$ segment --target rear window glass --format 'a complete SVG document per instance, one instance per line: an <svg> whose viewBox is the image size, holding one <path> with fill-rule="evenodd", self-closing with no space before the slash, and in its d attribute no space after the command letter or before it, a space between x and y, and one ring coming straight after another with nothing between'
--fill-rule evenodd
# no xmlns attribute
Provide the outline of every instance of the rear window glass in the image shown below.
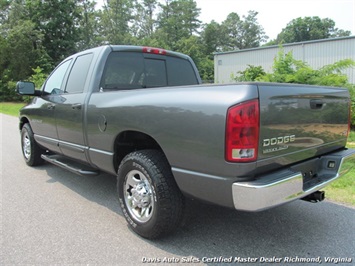
<svg viewBox="0 0 355 266"><path fill-rule="evenodd" d="M145 64L145 77L144 84L147 88L152 87L159 87L166 86L168 85L166 71L166 67L165 60L150 59L144 58Z"/></svg>
<svg viewBox="0 0 355 266"><path fill-rule="evenodd" d="M190 62L186 60L179 58L171 57L167 57L167 62L168 80L170 86L174 86L189 85L198 84L198 81L194 70Z"/></svg>
<svg viewBox="0 0 355 266"><path fill-rule="evenodd" d="M193 68L189 61L182 59L173 57L149 58L144 58L143 53L127 52L112 52L109 56L105 66L104 73L101 81L100 88L100 92L115 90L146 88L168 86L192 85L199 84Z"/></svg>

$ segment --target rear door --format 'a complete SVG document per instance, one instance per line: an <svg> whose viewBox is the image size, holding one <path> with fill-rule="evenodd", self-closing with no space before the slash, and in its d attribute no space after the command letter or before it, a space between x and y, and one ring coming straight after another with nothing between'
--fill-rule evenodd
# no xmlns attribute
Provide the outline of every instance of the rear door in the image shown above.
<svg viewBox="0 0 355 266"><path fill-rule="evenodd" d="M87 161L86 156L86 146L84 136L84 123L85 101L87 94L88 73L93 57L92 52L87 54L81 55L76 58L68 76L64 89L61 95L61 102L58 103L56 107L56 122L60 149L64 155L83 161Z"/></svg>

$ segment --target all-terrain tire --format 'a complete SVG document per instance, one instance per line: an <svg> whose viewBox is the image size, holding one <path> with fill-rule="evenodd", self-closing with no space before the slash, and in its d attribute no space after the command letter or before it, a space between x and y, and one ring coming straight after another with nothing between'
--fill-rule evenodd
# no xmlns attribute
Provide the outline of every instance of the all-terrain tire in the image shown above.
<svg viewBox="0 0 355 266"><path fill-rule="evenodd" d="M130 153L123 159L119 167L117 178L117 185L119 200L123 213L129 225L134 232L145 238L154 239L170 233L180 225L184 207L184 198L177 185L172 174L171 169L167 160L162 152L155 150L143 150Z"/></svg>
<svg viewBox="0 0 355 266"><path fill-rule="evenodd" d="M31 126L27 123L22 127L21 134L21 148L26 164L30 166L35 166L43 164L44 160L41 158L41 154L43 154L44 150L37 144L34 138L34 135Z"/></svg>

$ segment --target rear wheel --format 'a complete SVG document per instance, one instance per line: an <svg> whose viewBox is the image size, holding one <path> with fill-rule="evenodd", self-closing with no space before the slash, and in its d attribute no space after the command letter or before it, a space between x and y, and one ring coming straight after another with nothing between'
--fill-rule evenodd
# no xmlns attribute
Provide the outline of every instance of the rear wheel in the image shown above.
<svg viewBox="0 0 355 266"><path fill-rule="evenodd" d="M30 166L35 166L39 165L43 163L43 159L41 158L41 154L45 152L44 151L35 141L33 132L29 124L25 124L22 128L21 133L21 143L22 151L26 164Z"/></svg>
<svg viewBox="0 0 355 266"><path fill-rule="evenodd" d="M151 239L157 238L171 232L179 226L182 216L184 203L184 199L174 179L167 161L165 157L161 152L154 150L144 150L131 153L126 156L121 163L118 172L118 178L117 183L119 199L122 210L125 217L132 230L143 237Z"/></svg>

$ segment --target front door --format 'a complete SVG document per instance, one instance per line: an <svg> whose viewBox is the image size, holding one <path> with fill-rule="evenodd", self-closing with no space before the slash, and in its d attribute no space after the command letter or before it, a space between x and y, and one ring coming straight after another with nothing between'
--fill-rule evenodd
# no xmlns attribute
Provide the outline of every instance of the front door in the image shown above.
<svg viewBox="0 0 355 266"><path fill-rule="evenodd" d="M61 92L66 74L72 60L67 60L58 66L52 73L46 81L42 93L42 97L35 98L36 104L40 107L34 110L34 113L31 121L31 125L33 130L35 134L35 138L38 143L52 151L59 153L61 152L58 143L58 136L56 126L56 119L55 115L56 109L59 103L63 100L61 96Z"/></svg>
<svg viewBox="0 0 355 266"><path fill-rule="evenodd" d="M88 94L85 88L90 80L88 77L88 73L93 56L93 54L89 53L77 57L70 71L64 92L61 94L62 100L56 107L56 122L59 141L59 145L63 154L70 157L83 161L87 161L86 154L87 147L85 139L84 128L85 99Z"/></svg>

